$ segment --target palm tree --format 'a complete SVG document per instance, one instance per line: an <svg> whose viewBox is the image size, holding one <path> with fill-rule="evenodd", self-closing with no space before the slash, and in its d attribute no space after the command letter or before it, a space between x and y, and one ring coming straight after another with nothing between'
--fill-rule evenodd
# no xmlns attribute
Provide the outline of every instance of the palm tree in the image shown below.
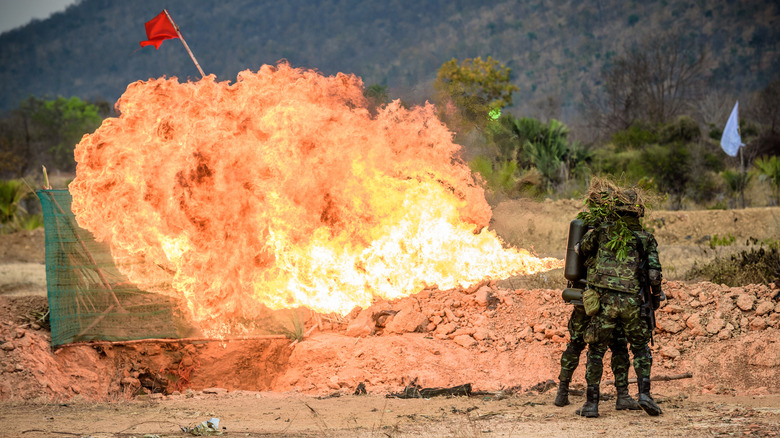
<svg viewBox="0 0 780 438"><path fill-rule="evenodd" d="M8 181L0 181L0 231L2 231L7 227L14 231L21 214L26 212L20 204L22 199L28 194L29 190L25 184L19 180L10 180Z"/></svg>
<svg viewBox="0 0 780 438"><path fill-rule="evenodd" d="M754 161L754 166L757 170L759 175L759 180L763 182L769 182L772 187L773 185L774 197L773 201L775 205L780 205L780 157L776 156L770 157L763 157Z"/></svg>
<svg viewBox="0 0 780 438"><path fill-rule="evenodd" d="M731 195L733 202L730 203L730 207L736 206L736 200L739 194L742 194L742 208L744 208L744 189L746 188L753 176L753 172L742 173L738 171L728 169L721 172L721 176L725 182L729 194Z"/></svg>
<svg viewBox="0 0 780 438"><path fill-rule="evenodd" d="M554 184L564 179L566 175L565 161L569 152L568 135L568 130L564 124L554 119L545 125L535 120L536 124L529 124L526 139L523 145L523 150L527 155L532 163L543 175L548 189Z"/></svg>

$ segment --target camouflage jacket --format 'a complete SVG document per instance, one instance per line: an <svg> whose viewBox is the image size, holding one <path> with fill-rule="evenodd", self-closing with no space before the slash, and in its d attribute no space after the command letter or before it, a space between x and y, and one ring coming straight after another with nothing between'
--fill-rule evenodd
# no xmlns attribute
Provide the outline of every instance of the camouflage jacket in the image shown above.
<svg viewBox="0 0 780 438"><path fill-rule="evenodd" d="M626 259L619 261L614 250L609 249L607 245L609 238L609 224L604 224L596 228L589 230L582 239L580 246L580 253L585 259L585 265L587 269L587 283L591 286L600 287L618 291L636 293L640 292L639 269L640 264L638 248L635 239L630 243ZM648 269L656 269L661 270L657 249L657 242L652 234L643 230L634 230L637 236L641 239L648 264Z"/></svg>

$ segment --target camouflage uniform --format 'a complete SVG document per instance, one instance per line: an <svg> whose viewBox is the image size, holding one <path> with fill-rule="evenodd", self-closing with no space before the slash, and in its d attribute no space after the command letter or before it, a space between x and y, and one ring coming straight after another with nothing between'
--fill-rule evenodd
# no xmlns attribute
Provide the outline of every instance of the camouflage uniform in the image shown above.
<svg viewBox="0 0 780 438"><path fill-rule="evenodd" d="M649 380L652 363L652 355L648 345L651 339L651 334L646 322L640 316L641 299L640 295L639 268L640 264L638 246L635 239L628 245L627 256L620 262L615 252L607 246L611 224L605 224L587 232L581 241L580 252L585 258L588 266L587 281L589 286L599 292L601 310L592 319L586 330L585 338L588 343L588 359L586 367L586 378L589 388L595 386L596 394L603 371L603 357L618 327L623 327L634 358L633 364L640 388L640 404L650 415L657 415L661 412L649 396ZM643 246L649 269L661 270L657 249L657 242L652 234L643 230L637 217L622 217L629 229L640 239ZM652 405L646 408L648 398ZM646 395L643 404L642 393Z"/></svg>
<svg viewBox="0 0 780 438"><path fill-rule="evenodd" d="M580 355L587 345L584 339L585 330L592 317L587 316L583 307L575 305L568 323L568 330L570 334L570 340L560 359L561 369L559 376L559 381L571 381L574 372L579 364ZM611 366L615 379L615 387L628 387L628 370L630 363L626 339L621 327L617 327L614 334L614 341L609 346L612 353Z"/></svg>

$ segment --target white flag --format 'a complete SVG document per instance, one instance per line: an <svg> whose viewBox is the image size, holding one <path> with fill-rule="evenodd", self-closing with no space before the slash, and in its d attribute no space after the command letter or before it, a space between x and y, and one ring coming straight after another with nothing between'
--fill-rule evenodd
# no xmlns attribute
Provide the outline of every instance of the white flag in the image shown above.
<svg viewBox="0 0 780 438"><path fill-rule="evenodd" d="M737 155L740 146L744 146L741 140L738 128L739 128L738 121L738 100L733 109L724 129L721 140L721 145L726 154L733 157Z"/></svg>

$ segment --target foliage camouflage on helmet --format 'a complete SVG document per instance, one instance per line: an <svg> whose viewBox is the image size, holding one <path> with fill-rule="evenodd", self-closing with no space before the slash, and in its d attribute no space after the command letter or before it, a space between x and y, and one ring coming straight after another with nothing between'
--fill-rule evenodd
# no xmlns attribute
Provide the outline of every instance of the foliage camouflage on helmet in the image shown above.
<svg viewBox="0 0 780 438"><path fill-rule="evenodd" d="M608 209L618 215L623 215L630 214L639 217L643 217L645 209L645 195L642 190L636 187L626 188L621 188L607 178L593 177L587 193L586 206L592 209L597 206Z"/></svg>
<svg viewBox="0 0 780 438"><path fill-rule="evenodd" d="M616 252L618 261L626 260L629 242L633 239L632 228L636 231L642 229L641 225L635 220L644 216L645 206L645 194L640 188L634 187L625 189L620 187L608 179L597 177L592 177L585 201L586 210L576 216L588 225L594 228L606 223L611 224L607 246Z"/></svg>

